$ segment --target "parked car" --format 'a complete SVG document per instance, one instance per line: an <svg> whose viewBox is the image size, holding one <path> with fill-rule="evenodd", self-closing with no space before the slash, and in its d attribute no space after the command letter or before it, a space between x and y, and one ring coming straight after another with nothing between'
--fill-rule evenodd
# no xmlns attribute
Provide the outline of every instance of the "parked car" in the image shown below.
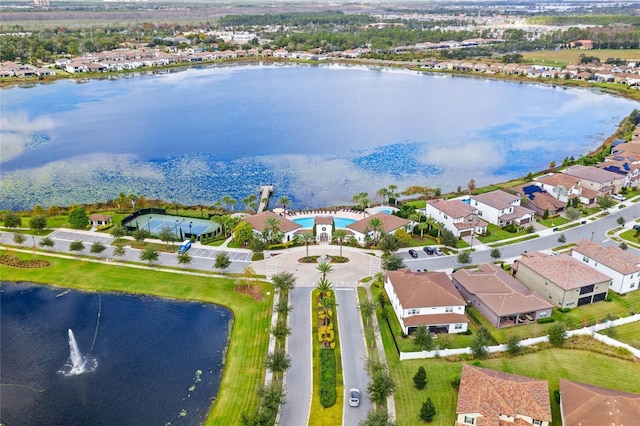
<svg viewBox="0 0 640 426"><path fill-rule="evenodd" d="M622 196L624 195L616 194L611 195L611 199L612 198L619 201L626 201L626 197Z"/></svg>
<svg viewBox="0 0 640 426"><path fill-rule="evenodd" d="M413 258L418 258L418 254L416 250L412 249L409 249L408 251L409 255Z"/></svg>
<svg viewBox="0 0 640 426"><path fill-rule="evenodd" d="M360 403L360 390L356 388L351 388L349 391L349 406L354 407L358 407Z"/></svg>
<svg viewBox="0 0 640 426"><path fill-rule="evenodd" d="M435 252L433 248L431 247L425 246L423 249L424 252L428 255L433 255Z"/></svg>
<svg viewBox="0 0 640 426"><path fill-rule="evenodd" d="M637 224L633 225L633 230L637 231L640 230L640 224Z"/></svg>
<svg viewBox="0 0 640 426"><path fill-rule="evenodd" d="M444 254L441 250L441 249L436 247L435 249L434 247L434 253L438 256L442 256Z"/></svg>

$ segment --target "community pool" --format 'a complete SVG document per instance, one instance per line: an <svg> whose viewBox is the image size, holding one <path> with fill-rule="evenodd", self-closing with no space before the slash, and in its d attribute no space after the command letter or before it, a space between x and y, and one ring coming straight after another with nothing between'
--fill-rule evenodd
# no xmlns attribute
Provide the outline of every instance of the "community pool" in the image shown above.
<svg viewBox="0 0 640 426"><path fill-rule="evenodd" d="M372 210L376 213L378 213L382 212L390 215L394 213L397 209L396 209L392 207L377 207L379 208L375 208Z"/></svg>
<svg viewBox="0 0 640 426"><path fill-rule="evenodd" d="M299 224L303 228L312 228L315 222L315 217L305 217L303 218L298 218L292 219L295 223Z"/></svg>
<svg viewBox="0 0 640 426"><path fill-rule="evenodd" d="M303 228L312 228L315 223L315 217L305 217L301 218L296 218L291 220L298 224ZM350 224L351 224L357 221L355 219L339 217L334 217L334 223L336 228L346 228Z"/></svg>

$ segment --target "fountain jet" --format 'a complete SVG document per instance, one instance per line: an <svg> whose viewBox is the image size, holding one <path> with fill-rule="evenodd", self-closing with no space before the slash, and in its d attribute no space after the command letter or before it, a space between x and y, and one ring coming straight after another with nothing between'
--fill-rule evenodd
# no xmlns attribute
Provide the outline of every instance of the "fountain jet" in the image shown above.
<svg viewBox="0 0 640 426"><path fill-rule="evenodd" d="M60 372L66 376L72 376L94 371L97 366L97 361L92 357L88 355L84 356L81 353L72 330L68 329L70 353L69 359L68 361Z"/></svg>

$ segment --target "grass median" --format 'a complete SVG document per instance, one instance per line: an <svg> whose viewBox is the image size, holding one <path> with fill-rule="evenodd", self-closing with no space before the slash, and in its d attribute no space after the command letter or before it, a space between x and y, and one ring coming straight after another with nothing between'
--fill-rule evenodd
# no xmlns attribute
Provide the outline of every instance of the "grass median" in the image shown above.
<svg viewBox="0 0 640 426"><path fill-rule="evenodd" d="M241 413L250 413L258 406L259 400L255 392L263 380L265 372L265 358L268 344L273 290L270 284L259 282L264 298L260 302L250 296L235 292L235 281L231 279L200 276L126 267L118 264L107 264L20 253L16 255L21 259L45 259L51 263L49 267L38 269L23 269L0 266L0 273L3 281L26 281L87 291L135 293L184 300L205 302L225 306L233 312L233 324L221 386L215 402L207 418L206 424L240 424Z"/></svg>

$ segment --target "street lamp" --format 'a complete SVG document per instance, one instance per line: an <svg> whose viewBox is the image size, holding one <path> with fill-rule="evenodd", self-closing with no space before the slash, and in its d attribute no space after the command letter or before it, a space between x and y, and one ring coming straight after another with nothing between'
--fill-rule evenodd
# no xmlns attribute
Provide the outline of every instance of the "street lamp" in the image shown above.
<svg viewBox="0 0 640 426"><path fill-rule="evenodd" d="M179 221L177 218L174 224L174 228L176 236L176 238L178 238L177 225Z"/></svg>
<svg viewBox="0 0 640 426"><path fill-rule="evenodd" d="M189 232L191 235L192 229L192 222L193 224L192 220L189 224Z"/></svg>
<svg viewBox="0 0 640 426"><path fill-rule="evenodd" d="M35 237L32 235L33 245L34 250L36 247Z"/></svg>
<svg viewBox="0 0 640 426"><path fill-rule="evenodd" d="M150 234L150 221L152 218L153 217L149 217L148 220L148 228Z"/></svg>
<svg viewBox="0 0 640 426"><path fill-rule="evenodd" d="M594 233L593 231L591 234L591 241L593 241Z"/></svg>

